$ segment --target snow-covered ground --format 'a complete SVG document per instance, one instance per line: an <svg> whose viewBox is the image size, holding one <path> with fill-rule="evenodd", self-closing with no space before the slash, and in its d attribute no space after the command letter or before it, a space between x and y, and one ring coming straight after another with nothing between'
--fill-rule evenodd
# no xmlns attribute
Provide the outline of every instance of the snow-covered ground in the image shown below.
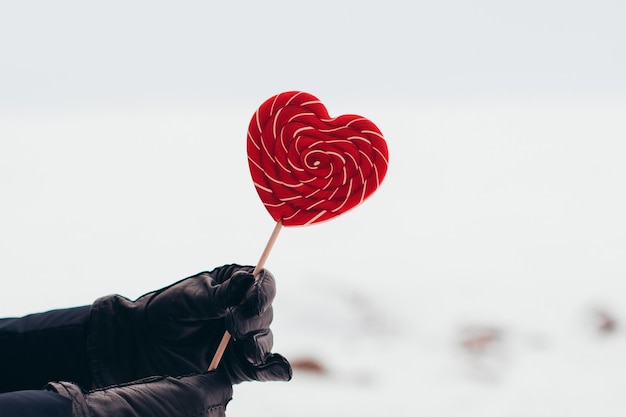
<svg viewBox="0 0 626 417"><path fill-rule="evenodd" d="M625 101L588 98L584 100L461 102L443 105L396 106L392 103L327 104L331 114L357 112L374 120L386 135L390 151L390 170L382 186L367 202L342 216L317 226L283 229L266 265L278 278L275 324L276 350L294 361L313 359L325 369L321 374L297 369L291 383L245 383L237 386L229 415L297 415L584 416L622 416L626 409L622 388L626 378L626 302L625 298L626 198L623 192L626 149ZM5 112L0 120L2 187L0 266L4 289L0 294L0 314L5 316L89 303L100 295L115 292L134 297L188 275L228 262L256 263L273 227L251 184L245 160L245 130L254 108L163 108L33 113ZM600 311L614 319L616 326L602 330Z"/></svg>

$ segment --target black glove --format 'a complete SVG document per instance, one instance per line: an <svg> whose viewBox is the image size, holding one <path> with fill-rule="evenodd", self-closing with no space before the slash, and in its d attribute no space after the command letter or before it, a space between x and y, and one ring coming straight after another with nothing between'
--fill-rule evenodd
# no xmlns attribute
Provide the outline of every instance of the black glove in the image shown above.
<svg viewBox="0 0 626 417"><path fill-rule="evenodd" d="M190 375L181 377L152 377L128 383L87 392L77 385L69 382L51 382L45 388L72 400L72 417L79 417L193 417L203 416L210 417L224 417L226 407L232 396L232 387L222 372L213 371L208 373Z"/></svg>
<svg viewBox="0 0 626 417"><path fill-rule="evenodd" d="M275 280L267 270L262 270L255 279L251 274L253 267L227 265L182 280L160 290L146 294L133 302L116 294L100 298L93 304L90 315L87 346L94 386L99 387L117 384L157 375L175 376L205 372L225 331L229 331L233 337L218 368L233 384L246 380L290 380L292 372L288 361L280 355L270 353L273 343L272 333L269 327L273 317L272 302L275 295Z"/></svg>

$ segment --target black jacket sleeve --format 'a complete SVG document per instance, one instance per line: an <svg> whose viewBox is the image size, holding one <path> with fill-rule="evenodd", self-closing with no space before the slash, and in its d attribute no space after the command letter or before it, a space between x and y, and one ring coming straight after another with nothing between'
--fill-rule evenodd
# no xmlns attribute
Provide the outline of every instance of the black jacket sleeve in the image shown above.
<svg viewBox="0 0 626 417"><path fill-rule="evenodd" d="M0 392L23 390L39 390L50 381L59 380L71 381L88 389L91 384L86 351L86 339L90 310L90 305L35 314L19 318L10 318L0 319Z"/></svg>

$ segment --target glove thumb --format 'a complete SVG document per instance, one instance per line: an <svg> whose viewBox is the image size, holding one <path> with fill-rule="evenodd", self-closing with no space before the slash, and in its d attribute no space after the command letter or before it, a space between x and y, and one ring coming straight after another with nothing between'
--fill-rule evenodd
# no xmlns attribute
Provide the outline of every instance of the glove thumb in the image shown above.
<svg viewBox="0 0 626 417"><path fill-rule="evenodd" d="M288 381L292 379L293 372L290 364L286 358L276 352L269 355L264 364L255 367L256 378L255 379L259 381Z"/></svg>

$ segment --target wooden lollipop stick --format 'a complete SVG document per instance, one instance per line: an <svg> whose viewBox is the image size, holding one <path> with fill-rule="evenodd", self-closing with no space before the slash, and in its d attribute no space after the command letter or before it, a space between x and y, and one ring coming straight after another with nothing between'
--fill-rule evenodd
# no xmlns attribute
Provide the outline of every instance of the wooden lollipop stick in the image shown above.
<svg viewBox="0 0 626 417"><path fill-rule="evenodd" d="M253 272L255 277L260 273L268 257L280 231L282 227L282 222L278 221L275 226L273 231L259 260ZM208 371L215 370L218 366L229 342L231 338L231 334L226 330L220 342L209 366Z"/></svg>
<svg viewBox="0 0 626 417"><path fill-rule="evenodd" d="M282 227L282 221L279 220L276 224L271 235L261 256L252 274L256 277L256 276L262 269L272 249L280 231Z"/></svg>

